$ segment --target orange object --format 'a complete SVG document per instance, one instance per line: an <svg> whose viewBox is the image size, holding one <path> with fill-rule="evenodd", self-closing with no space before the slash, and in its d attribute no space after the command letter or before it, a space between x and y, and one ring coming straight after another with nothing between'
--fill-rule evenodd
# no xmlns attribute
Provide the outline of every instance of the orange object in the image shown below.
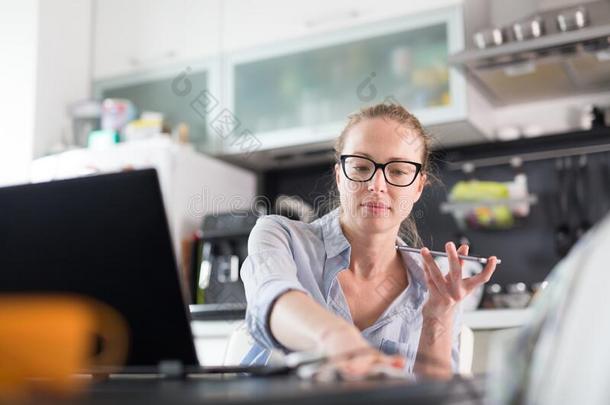
<svg viewBox="0 0 610 405"><path fill-rule="evenodd" d="M69 394L81 391L90 379L76 378L76 374L102 368L109 372L116 371L116 367L122 365L126 359L128 336L126 323L118 313L107 305L92 299L70 295L0 295L0 399L14 397L32 390L62 394ZM97 342L101 343L99 351Z"/></svg>

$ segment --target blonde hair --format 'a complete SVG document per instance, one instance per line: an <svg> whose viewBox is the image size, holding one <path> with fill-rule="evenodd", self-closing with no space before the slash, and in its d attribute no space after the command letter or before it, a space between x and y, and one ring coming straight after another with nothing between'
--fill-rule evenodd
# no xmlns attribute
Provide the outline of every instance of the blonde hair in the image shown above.
<svg viewBox="0 0 610 405"><path fill-rule="evenodd" d="M336 162L340 163L340 159L345 143L346 138L352 128L357 124L367 119L382 118L396 122L398 124L397 128L406 129L402 134L407 142L413 142L419 139L422 151L422 167L421 174L425 174L427 179L435 178L430 172L431 165L430 162L431 146L433 139L431 135L426 132L418 119L399 104L389 103L381 103L373 106L363 108L357 112L349 115L347 124L336 140L334 146ZM415 221L412 212L401 224L399 230L399 236L408 244L412 246L422 246L422 241L419 235ZM334 196L330 198L333 208L340 206L339 195L336 186L336 182L333 181L334 187Z"/></svg>

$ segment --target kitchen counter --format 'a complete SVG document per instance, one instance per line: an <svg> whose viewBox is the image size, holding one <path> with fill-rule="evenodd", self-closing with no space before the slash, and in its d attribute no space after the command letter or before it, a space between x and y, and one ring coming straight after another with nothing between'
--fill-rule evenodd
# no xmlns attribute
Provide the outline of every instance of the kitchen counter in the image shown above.
<svg viewBox="0 0 610 405"><path fill-rule="evenodd" d="M525 324L531 315L531 309L490 309L464 312L463 322L475 332L475 342L477 349L475 367L477 371L484 369L483 365L489 340L493 331L519 327ZM222 364L228 340L231 334L243 321L243 317L235 319L220 319L216 318L204 320L194 319L191 324L197 351L200 361L205 365L215 365Z"/></svg>
<svg viewBox="0 0 610 405"><path fill-rule="evenodd" d="M503 329L522 326L531 315L531 309L487 309L483 310L469 311L464 313L463 318L464 324L474 330L480 330ZM194 318L191 324L194 336L203 338L210 337L228 336L235 327L243 321L243 317L236 318L232 316L228 319L219 319L217 313L212 319L200 319Z"/></svg>
<svg viewBox="0 0 610 405"><path fill-rule="evenodd" d="M483 310L469 311L464 313L463 320L464 324L474 330L480 330L503 329L518 327L524 325L531 316L531 309L487 309Z"/></svg>

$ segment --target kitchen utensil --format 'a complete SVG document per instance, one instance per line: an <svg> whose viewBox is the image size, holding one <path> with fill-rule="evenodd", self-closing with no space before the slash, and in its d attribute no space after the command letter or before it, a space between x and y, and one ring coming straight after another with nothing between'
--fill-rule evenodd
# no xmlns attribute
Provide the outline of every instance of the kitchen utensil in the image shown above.
<svg viewBox="0 0 610 405"><path fill-rule="evenodd" d="M521 41L537 38L542 36L546 33L544 21L540 16L536 16L522 21L516 22L512 25L512 31L516 40Z"/></svg>
<svg viewBox="0 0 610 405"><path fill-rule="evenodd" d="M571 228L568 220L569 212L569 174L566 166L568 165L569 160L560 158L556 160L556 169L559 183L557 199L556 199L558 206L558 217L554 235L556 251L560 257L564 257L567 253L573 244Z"/></svg>
<svg viewBox="0 0 610 405"><path fill-rule="evenodd" d="M586 8L582 6L566 10L559 13L556 17L557 26L559 30L563 32L570 31L583 28L589 24L589 18L588 13Z"/></svg>
<svg viewBox="0 0 610 405"><path fill-rule="evenodd" d="M589 188L589 177L587 161L587 155L581 155L578 162L578 166L574 168L576 171L574 176L575 180L575 193L579 218L579 222L576 227L574 237L576 241L581 238L592 226L589 216L588 198L590 197Z"/></svg>
<svg viewBox="0 0 610 405"><path fill-rule="evenodd" d="M504 295L503 300L506 307L516 309L521 308L525 308L531 300L531 294L527 291L527 287L525 283L521 282L516 282L518 283L508 284L506 288L507 294Z"/></svg>
<svg viewBox="0 0 610 405"><path fill-rule="evenodd" d="M533 296L534 296L544 289L548 286L548 281L544 280L546 281L538 282L531 284L531 289Z"/></svg>
<svg viewBox="0 0 610 405"><path fill-rule="evenodd" d="M602 208L602 215L605 215L610 209L610 165L608 161L604 161L600 166L601 175L600 177L602 180L602 188L605 195ZM608 155L606 160L610 160L610 155Z"/></svg>
<svg viewBox="0 0 610 405"><path fill-rule="evenodd" d="M592 114L591 127L594 128L602 128L607 127L610 123L610 107L606 106L593 106L592 110Z"/></svg>
<svg viewBox="0 0 610 405"><path fill-rule="evenodd" d="M473 42L479 49L483 49L495 46L501 45L507 41L507 34L505 28L493 27L488 29L487 29L476 32L473 36Z"/></svg>
<svg viewBox="0 0 610 405"><path fill-rule="evenodd" d="M101 126L103 130L117 131L122 132L125 126L136 117L136 110L134 105L131 101L124 99L116 99L108 98L103 101L102 106Z"/></svg>
<svg viewBox="0 0 610 405"><path fill-rule="evenodd" d="M485 296L483 308L503 308L502 295L503 297L503 290L500 284L494 283L495 284L488 285L485 289Z"/></svg>
<svg viewBox="0 0 610 405"><path fill-rule="evenodd" d="M458 255L459 259L477 262L482 264L486 264L488 260L487 258L477 257L474 256ZM415 253L421 254L421 249L413 248L401 245L396 245L396 249L410 252ZM430 250L431 255L433 256L448 257L448 255L444 252ZM501 263L501 259L497 259L497 264Z"/></svg>
<svg viewBox="0 0 610 405"><path fill-rule="evenodd" d="M83 147L87 145L89 134L94 131L100 129L101 107L101 103L96 100L83 100L72 104L69 108L69 113L72 119L72 144L76 146Z"/></svg>

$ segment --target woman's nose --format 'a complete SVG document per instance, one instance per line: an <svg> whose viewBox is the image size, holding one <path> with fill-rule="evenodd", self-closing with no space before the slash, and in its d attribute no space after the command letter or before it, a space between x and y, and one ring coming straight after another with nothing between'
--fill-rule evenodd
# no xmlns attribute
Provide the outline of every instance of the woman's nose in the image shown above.
<svg viewBox="0 0 610 405"><path fill-rule="evenodd" d="M386 191L387 189L387 184L382 169L378 168L377 168L373 176L369 181L369 190L374 191Z"/></svg>

